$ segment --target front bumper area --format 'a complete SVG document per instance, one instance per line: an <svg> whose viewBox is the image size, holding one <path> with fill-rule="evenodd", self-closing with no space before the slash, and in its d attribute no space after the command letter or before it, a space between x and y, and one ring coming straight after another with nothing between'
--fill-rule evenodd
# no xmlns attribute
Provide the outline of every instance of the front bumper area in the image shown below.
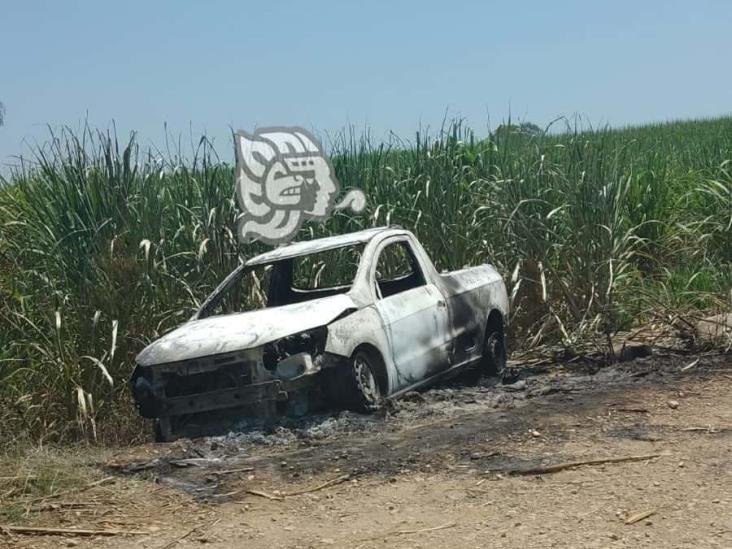
<svg viewBox="0 0 732 549"><path fill-rule="evenodd" d="M340 362L339 358L329 354L319 355L314 359L307 353L298 353L280 361L274 369L264 368L260 353L248 351L227 356L218 356L181 362L137 367L130 381L132 392L141 416L152 419L169 418L235 409L240 409L246 415L270 415L277 410L283 410L287 407L278 404L294 400L302 401L315 392L310 389L319 387L321 369L331 368Z"/></svg>

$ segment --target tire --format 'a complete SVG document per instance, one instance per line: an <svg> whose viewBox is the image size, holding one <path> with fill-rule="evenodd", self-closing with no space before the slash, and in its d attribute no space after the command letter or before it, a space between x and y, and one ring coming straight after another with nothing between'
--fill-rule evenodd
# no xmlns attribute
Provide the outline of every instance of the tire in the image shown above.
<svg viewBox="0 0 732 549"><path fill-rule="evenodd" d="M353 411L363 413L371 413L378 409L381 405L383 397L379 383L377 362L371 354L363 351L358 351L352 358L350 362L348 376L348 385L350 385L350 397L347 403L347 407Z"/></svg>
<svg viewBox="0 0 732 549"><path fill-rule="evenodd" d="M506 368L507 358L507 354L505 340L505 336L502 330L495 330L490 332L486 333L483 349L481 364L482 373L487 376L502 378Z"/></svg>

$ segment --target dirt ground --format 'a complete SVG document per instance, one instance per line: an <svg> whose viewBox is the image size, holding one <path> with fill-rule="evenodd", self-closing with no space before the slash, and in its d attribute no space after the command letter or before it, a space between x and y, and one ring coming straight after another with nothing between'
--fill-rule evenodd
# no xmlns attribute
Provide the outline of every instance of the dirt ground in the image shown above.
<svg viewBox="0 0 732 549"><path fill-rule="evenodd" d="M0 543L13 547L190 548L304 548L327 547L359 548L604 547L732 547L732 354L678 355L655 352L653 356L604 368L589 361L517 367L508 385L485 381L477 385L458 380L396 402L378 416L367 417L336 412L263 430L250 427L239 434L127 449L96 464L110 479L81 492L57 497L31 517L30 524L68 528L133 531L138 534L103 537L30 536L11 532L0 535ZM537 467L605 458L632 458L637 460L580 465L552 472L529 471Z"/></svg>

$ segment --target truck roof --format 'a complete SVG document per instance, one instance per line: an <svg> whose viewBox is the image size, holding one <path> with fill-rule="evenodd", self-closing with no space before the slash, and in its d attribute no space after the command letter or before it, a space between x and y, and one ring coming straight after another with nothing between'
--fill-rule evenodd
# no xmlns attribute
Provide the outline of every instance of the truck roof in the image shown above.
<svg viewBox="0 0 732 549"><path fill-rule="evenodd" d="M254 257L246 262L247 266L259 265L310 254L346 246L366 243L376 236L386 234L386 236L404 234L405 230L398 226L372 228L350 233L306 241L295 242L284 245Z"/></svg>

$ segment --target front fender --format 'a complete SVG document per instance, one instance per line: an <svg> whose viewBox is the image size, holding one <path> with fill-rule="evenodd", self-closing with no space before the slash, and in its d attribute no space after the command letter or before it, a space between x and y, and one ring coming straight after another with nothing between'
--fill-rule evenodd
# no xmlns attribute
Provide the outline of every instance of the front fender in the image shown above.
<svg viewBox="0 0 732 549"><path fill-rule="evenodd" d="M397 378L392 358L390 343L379 314L372 305L355 312L328 325L328 334L325 347L326 352L344 357L351 357L358 347L365 344L375 348L380 354L386 368L389 382L388 394L395 392L394 382Z"/></svg>

